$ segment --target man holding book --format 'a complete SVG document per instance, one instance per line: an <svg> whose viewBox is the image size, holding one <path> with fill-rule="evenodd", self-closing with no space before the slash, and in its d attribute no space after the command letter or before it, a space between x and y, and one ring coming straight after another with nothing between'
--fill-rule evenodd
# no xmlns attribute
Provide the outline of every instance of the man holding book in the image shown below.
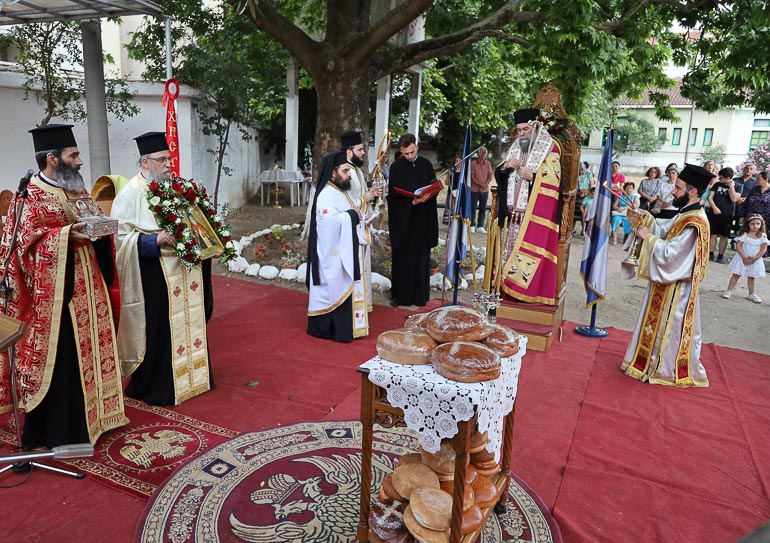
<svg viewBox="0 0 770 543"><path fill-rule="evenodd" d="M430 250L438 244L438 226L436 196L437 192L430 187L435 185L434 169L430 161L423 157L418 156L418 147L414 134L405 134L399 140L399 145L402 156L392 164L390 171L390 189L387 196L389 219L389 229L392 254L392 293L391 306L408 305L424 306L430 298L429 272Z"/></svg>

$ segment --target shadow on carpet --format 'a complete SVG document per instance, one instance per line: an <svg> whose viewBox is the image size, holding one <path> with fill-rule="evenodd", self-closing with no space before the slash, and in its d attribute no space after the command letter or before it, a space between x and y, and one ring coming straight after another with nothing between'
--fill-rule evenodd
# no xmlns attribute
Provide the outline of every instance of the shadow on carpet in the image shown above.
<svg viewBox="0 0 770 543"><path fill-rule="evenodd" d="M162 485L147 504L137 526L133 541L137 543L164 542L224 541L332 543L354 542L359 518L361 458L361 425L357 422L321 422L297 424L258 432L246 433L215 446L181 468ZM510 497L505 514L491 516L483 529L479 542L561 543L561 538L557 525L536 494L515 478L509 490ZM378 429L374 435L372 464L374 469L373 491L378 490L383 477L394 469L395 458L417 449L416 436L408 429Z"/></svg>

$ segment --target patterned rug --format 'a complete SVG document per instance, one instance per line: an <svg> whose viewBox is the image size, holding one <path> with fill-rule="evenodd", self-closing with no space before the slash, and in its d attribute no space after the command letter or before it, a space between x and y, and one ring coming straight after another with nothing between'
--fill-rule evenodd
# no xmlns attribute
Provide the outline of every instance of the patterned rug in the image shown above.
<svg viewBox="0 0 770 543"><path fill-rule="evenodd" d="M161 407L153 407L126 397L125 408L130 424L104 434L96 443L94 457L87 459L52 462L66 469L74 469L86 473L88 477L106 485L146 499L154 492L158 486L177 469L195 456L217 444L239 433L180 414ZM7 415L0 423L0 439L8 443L15 443L16 438L12 418Z"/></svg>
<svg viewBox="0 0 770 543"><path fill-rule="evenodd" d="M200 541L286 543L345 543L354 542L359 516L361 458L361 424L356 422L299 423L300 424L244 434L215 446L181 468L161 486L145 507L134 536L134 543L168 542L181 543ZM506 513L489 518L478 541L482 543L513 541L520 543L561 543L561 537L555 521L537 496L520 481L514 480L510 486L510 497ZM373 447L374 487L378 489L383 476L394 468L394 458L417 449L417 440L408 429L376 429Z"/></svg>

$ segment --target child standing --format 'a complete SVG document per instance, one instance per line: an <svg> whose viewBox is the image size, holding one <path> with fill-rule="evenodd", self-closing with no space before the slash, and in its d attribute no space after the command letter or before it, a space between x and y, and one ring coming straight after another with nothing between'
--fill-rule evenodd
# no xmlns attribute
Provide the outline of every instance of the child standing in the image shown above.
<svg viewBox="0 0 770 543"><path fill-rule="evenodd" d="M731 261L727 269L734 273L729 281L728 288L721 296L727 300L731 297L733 289L741 276L747 276L749 294L748 299L755 303L761 303L762 299L755 293L755 277L765 277L765 270L762 258L768 246L768 239L766 235L766 229L763 217L758 214L752 214L746 221L739 232L739 236L735 240L737 244L737 254Z"/></svg>

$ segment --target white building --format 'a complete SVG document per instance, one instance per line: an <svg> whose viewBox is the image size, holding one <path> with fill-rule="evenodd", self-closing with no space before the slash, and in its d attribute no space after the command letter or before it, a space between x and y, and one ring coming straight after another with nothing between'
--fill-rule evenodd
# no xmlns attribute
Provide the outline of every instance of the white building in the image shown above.
<svg viewBox="0 0 770 543"><path fill-rule="evenodd" d="M111 172L90 172L88 155L89 143L86 123L75 123L74 131L84 162L81 172L88 186L100 176L106 174L119 174L131 178L138 170L138 154L133 138L146 131L165 131L165 109L162 105L164 82L148 82L140 80L143 69L142 64L130 59L123 45L130 40L130 34L141 26L142 16L122 17L121 23L102 20L102 48L114 58L115 65L105 65L105 77L118 76L127 79L140 113L121 122L108 113ZM0 189L16 190L19 178L29 169L36 169L31 135L26 132L37 125L43 116L43 108L34 92L25 100L22 84L27 78L17 69L12 47L0 63L0 108L3 112L0 122L0 137L5 174L0 181ZM182 86L176 105L180 150L180 176L202 181L212 195L216 178L216 160L209 150L217 147L216 137L202 135L198 114L193 107L199 100L192 88ZM223 174L220 186L219 205L226 203L232 208L240 207L257 191L263 162L255 130L250 129L252 140L243 140L238 130L231 130L230 143L225 163L232 171L230 177ZM70 122L55 117L50 123Z"/></svg>
<svg viewBox="0 0 770 543"><path fill-rule="evenodd" d="M680 120L676 122L662 121L656 117L654 106L649 100L646 91L641 100L624 99L619 103L621 111L631 111L650 122L654 126L662 146L654 153L629 153L618 157L624 173L643 175L648 167L657 166L663 169L670 163L677 163L681 169L684 163L699 163L701 155L717 146L723 146L725 157L721 166L734 167L745 159L748 152L766 141L770 140L770 114L756 114L751 107L728 108L711 114L693 107L690 100L680 95L679 88L682 79L676 78L676 87L665 91ZM606 129L591 132L586 145L585 139L582 154L584 160L599 165Z"/></svg>

